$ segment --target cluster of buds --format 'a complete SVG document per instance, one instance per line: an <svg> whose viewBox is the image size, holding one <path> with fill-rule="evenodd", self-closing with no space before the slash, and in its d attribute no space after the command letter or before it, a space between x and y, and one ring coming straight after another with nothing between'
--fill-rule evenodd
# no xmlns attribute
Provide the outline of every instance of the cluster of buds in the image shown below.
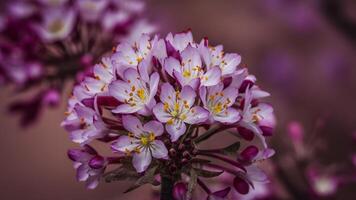
<svg viewBox="0 0 356 200"><path fill-rule="evenodd" d="M60 95L66 80L80 80L92 65L105 53L110 52L113 42L118 42L124 40L131 40L139 36L144 32L149 33L153 31L153 27L140 18L144 5L141 0L128 1L123 0L14 0L5 5L5 10L0 18L0 85L12 84L16 86L16 94L35 88L42 90L30 100L20 100L10 107L10 111L17 111L23 114L21 124L27 125L34 121L37 117L30 117L34 112L38 114L43 106L56 106L60 100ZM45 98L52 98L53 102L48 103Z"/></svg>
<svg viewBox="0 0 356 200"><path fill-rule="evenodd" d="M246 68L239 67L242 58L236 53L224 53L222 45L211 46L206 38L199 43L194 42L191 31L187 31L176 34L168 34L166 38L152 37L144 34L134 42L123 42L118 45L112 55L102 58L101 62L93 67L92 73L85 77L74 89L70 99L66 118L61 125L69 132L72 141L81 145L84 149L69 150L69 156L76 164L79 181L86 181L89 188L94 188L102 177L108 182L120 180L133 180L134 184L127 191L134 189L144 184L161 185L161 199L192 199L197 184L204 190L209 199L224 199L229 195L230 187L215 191L211 191L203 179L219 178L222 173L230 174L229 180L235 191L241 194L247 194L254 186L255 181L267 182L265 174L257 167L258 162L267 159L275 153L266 145L266 137L271 136L275 125L273 109L269 104L261 102L262 98L269 96L267 92L261 90L256 84L256 78L248 73ZM233 138L223 147L205 150L200 144L218 136L229 136ZM88 145L95 140L107 144L117 156L112 157L101 156ZM107 165L117 165L116 169L105 173Z"/></svg>

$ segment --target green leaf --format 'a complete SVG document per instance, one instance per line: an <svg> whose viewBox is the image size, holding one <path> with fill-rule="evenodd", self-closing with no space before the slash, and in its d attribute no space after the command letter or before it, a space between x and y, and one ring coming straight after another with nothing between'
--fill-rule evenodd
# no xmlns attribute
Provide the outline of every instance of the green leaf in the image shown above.
<svg viewBox="0 0 356 200"><path fill-rule="evenodd" d="M195 172L196 170L197 175L203 177L207 178L211 178L216 177L222 174L225 171L209 171L204 169L200 169L194 168Z"/></svg>
<svg viewBox="0 0 356 200"><path fill-rule="evenodd" d="M135 183L123 193L127 193L134 190L143 185L148 183L156 186L160 184L159 183L157 180L155 180L156 171L158 167L158 165L156 165L146 170L146 171L144 175L137 179Z"/></svg>
<svg viewBox="0 0 356 200"><path fill-rule="evenodd" d="M190 171L190 180L188 184L188 190L186 194L186 199L191 199L192 197L192 193L194 190L197 184L198 175L196 171L192 168Z"/></svg>

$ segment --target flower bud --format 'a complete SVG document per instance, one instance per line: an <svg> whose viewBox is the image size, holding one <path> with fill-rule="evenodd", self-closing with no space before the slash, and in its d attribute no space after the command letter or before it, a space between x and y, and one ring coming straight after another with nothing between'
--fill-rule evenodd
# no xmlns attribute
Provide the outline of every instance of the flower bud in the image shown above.
<svg viewBox="0 0 356 200"><path fill-rule="evenodd" d="M105 159L101 156L98 155L94 157L88 162L90 163L88 163L91 168L95 169L99 169L104 167L105 165Z"/></svg>
<svg viewBox="0 0 356 200"><path fill-rule="evenodd" d="M255 158L258 153L258 148L255 146L252 145L247 147L240 153L241 157L245 160L249 160L248 161L253 159L254 158Z"/></svg>
<svg viewBox="0 0 356 200"><path fill-rule="evenodd" d="M185 200L186 195L187 191L187 185L185 183L181 182L174 184L173 192L173 196L175 200Z"/></svg>
<svg viewBox="0 0 356 200"><path fill-rule="evenodd" d="M236 176L234 179L233 184L234 187L237 192L241 194L247 194L249 191L249 186L247 182L241 178Z"/></svg>
<svg viewBox="0 0 356 200"><path fill-rule="evenodd" d="M176 150L173 148L172 147L169 151L169 153L171 157L175 157L177 154Z"/></svg>

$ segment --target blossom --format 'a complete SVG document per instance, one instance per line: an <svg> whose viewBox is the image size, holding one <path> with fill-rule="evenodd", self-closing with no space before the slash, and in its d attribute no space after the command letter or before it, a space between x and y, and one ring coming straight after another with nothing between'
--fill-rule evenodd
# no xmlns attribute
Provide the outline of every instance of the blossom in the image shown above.
<svg viewBox="0 0 356 200"><path fill-rule="evenodd" d="M103 137L106 133L105 125L99 116L97 112L90 108L77 104L74 107L72 112L67 114L69 115L73 114L74 115L62 122L62 126L67 130L71 132L71 140L76 143L85 144L89 142L94 139Z"/></svg>
<svg viewBox="0 0 356 200"><path fill-rule="evenodd" d="M238 95L238 90L233 87L229 87L224 89L224 85L221 83L217 84L217 85L209 87L201 87L199 93L200 91L200 96L203 103L205 109L209 110L210 114L210 120L213 121L215 120L224 123L235 123L240 119L240 115L236 108L232 108L232 107Z"/></svg>
<svg viewBox="0 0 356 200"><path fill-rule="evenodd" d="M245 98L243 107L241 115L242 115L242 119L239 123L240 126L245 128L257 134L261 135L270 136L273 131L273 129L275 125L275 119L272 106L266 103L257 103L257 105L254 105L253 102L254 94L259 94L259 92L257 93L253 93L253 90L247 90L245 93Z"/></svg>
<svg viewBox="0 0 356 200"><path fill-rule="evenodd" d="M208 46L208 41L204 40L200 43L199 47L199 51L207 68L209 69L213 68L217 65L219 67L221 71L221 75L224 76L233 74L236 70L241 61L241 57L238 54L234 53L229 53L225 54L223 51L223 46L221 45L215 46L217 47Z"/></svg>
<svg viewBox="0 0 356 200"><path fill-rule="evenodd" d="M34 25L40 36L45 42L50 42L64 39L69 36L69 35L72 31L74 27L75 19L75 15L76 13L72 10L64 10L64 8L59 8L61 9L55 8L57 9L53 8L48 10L44 14L44 20L43 24L34 24Z"/></svg>
<svg viewBox="0 0 356 200"><path fill-rule="evenodd" d="M127 69L124 73L123 80L117 80L109 86L110 94L116 98L121 102L124 103L120 105L112 112L117 113L133 113L137 112L144 115L149 115L151 111L150 111L155 104L156 103L154 97L157 91L159 79L158 73L154 73L149 77L146 70L140 70L139 72L133 69Z"/></svg>
<svg viewBox="0 0 356 200"><path fill-rule="evenodd" d="M238 67L240 60L238 54L222 53L222 46L210 47L207 39L203 39L199 44L194 41L190 31L175 34L169 34L164 38L143 34L137 39L124 40L114 48L111 55L106 55L99 64L94 65L93 70L83 75L73 90L73 94L68 103L67 117L62 124L70 134L73 141L85 146L96 140L106 145L110 142L112 151L120 156L119 167L102 175L107 182L127 179L136 181L129 191L143 184L161 185L162 191L167 187L174 189L171 195L170 191L163 191L162 195L168 195L167 199L194 199L193 189L196 182L205 192L204 196L211 200L229 198L232 189L242 194L247 194L252 190L254 181L267 182L267 177L256 165L274 155L274 150L268 147L266 137L271 136L275 123L272 106L263 102L263 98L269 95L257 86L255 77L249 74L247 69ZM231 134L235 136L226 146L213 149L206 149L199 144L218 134ZM211 190L202 178L215 178L223 173L229 173L229 185ZM109 165L111 159L107 159Z"/></svg>
<svg viewBox="0 0 356 200"><path fill-rule="evenodd" d="M156 105L153 109L153 113L160 122L166 123L166 130L170 135L172 141L177 141L181 135L185 134L186 128L186 124L195 124L203 122L208 119L208 112L200 106L193 106L195 102L196 98L196 94L194 90L189 86L184 86L181 91L176 91L173 86L168 83L164 83L161 88L160 98L161 102Z"/></svg>
<svg viewBox="0 0 356 200"><path fill-rule="evenodd" d="M77 177L78 181L85 181L87 186L87 188L92 189L96 188L99 183L101 176L103 173L106 167L107 162L106 159L99 155L98 154L91 146L87 145L86 145L81 149L74 149L68 150L68 156L74 163L74 167L77 171Z"/></svg>
<svg viewBox="0 0 356 200"><path fill-rule="evenodd" d="M180 63L176 58L172 57L168 58L164 64L165 69L169 75L174 76L179 82L183 86L188 85L192 87L192 88L196 88L200 84L204 86L209 86L216 85L220 80L221 75L221 71L219 67L213 67L210 69L203 68L202 62L199 53L198 49L189 46L183 50L181 54L182 60Z"/></svg>
<svg viewBox="0 0 356 200"><path fill-rule="evenodd" d="M115 70L113 66L113 60L109 57L104 57L101 62L102 63L96 64L93 68L93 77L86 77L82 83L82 86L86 89L86 93L91 96L94 96L100 93L107 93L109 84L111 83L114 78L115 74Z"/></svg>
<svg viewBox="0 0 356 200"><path fill-rule="evenodd" d="M142 172L146 170L150 164L153 158L162 159L168 159L168 152L163 142L155 138L162 135L164 130L162 124L157 121L152 120L143 125L138 118L128 115L124 115L122 121L123 119L124 128L130 132L127 136L121 136L116 142L111 145L113 149L130 155L132 152L133 156L133 165L138 172Z"/></svg>

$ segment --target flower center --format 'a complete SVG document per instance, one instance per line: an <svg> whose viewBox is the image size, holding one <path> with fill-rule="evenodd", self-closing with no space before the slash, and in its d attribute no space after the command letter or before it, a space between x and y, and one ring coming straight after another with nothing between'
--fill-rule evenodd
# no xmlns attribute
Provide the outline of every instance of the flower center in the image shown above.
<svg viewBox="0 0 356 200"><path fill-rule="evenodd" d="M144 146L149 146L151 143L152 142L155 140L155 136L154 133L150 132L152 133L147 134L149 135L144 135L140 137L140 141L143 147Z"/></svg>
<svg viewBox="0 0 356 200"><path fill-rule="evenodd" d="M146 98L145 92L144 89L141 89L137 90L137 95L140 99L144 101Z"/></svg>
<svg viewBox="0 0 356 200"><path fill-rule="evenodd" d="M48 28L51 33L57 33L62 30L62 29L64 25L63 21L59 19L54 20L51 24L50 24Z"/></svg>

